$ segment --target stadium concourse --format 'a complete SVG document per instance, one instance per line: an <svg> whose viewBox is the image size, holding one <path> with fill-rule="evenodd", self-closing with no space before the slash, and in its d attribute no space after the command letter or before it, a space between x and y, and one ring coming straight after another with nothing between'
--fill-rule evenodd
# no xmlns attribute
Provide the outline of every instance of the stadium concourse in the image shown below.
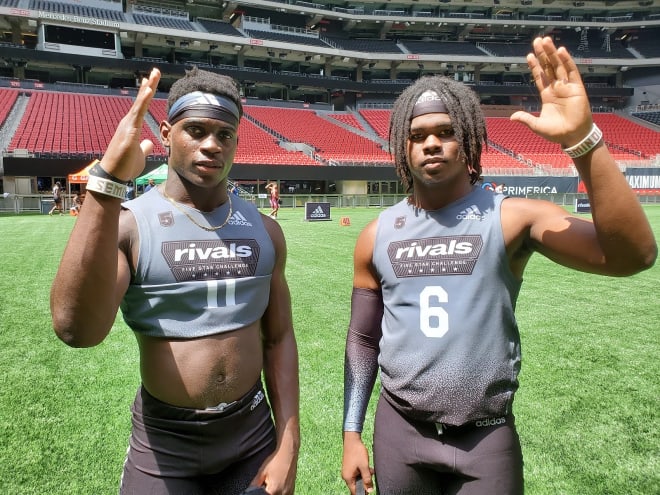
<svg viewBox="0 0 660 495"><path fill-rule="evenodd" d="M67 177L101 156L118 121L130 105L140 78L156 65L163 75L142 133L156 143L145 173L166 162L166 151L157 139L158 124L165 116L166 90L191 65L233 76L240 83L245 110L232 178L243 194L259 200L266 182L278 180L284 207L299 206L309 197L327 199L337 205L388 205L404 194L394 172L387 147L389 112L394 99L411 81L428 74L443 74L468 84L479 94L487 120L489 140L483 159L484 187L502 187L511 195L581 195L580 180L566 155L507 118L515 109L538 110L525 59L533 38L545 33L567 48L578 63L589 92L596 123L604 130L605 140L631 185L646 202L660 198L659 172L660 138L660 6L655 2L623 0L615 3L559 0L440 1L398 0L386 5L368 2L350 9L336 0L322 3L188 0L118 2L111 0L80 0L74 3L45 0L0 0L0 21L7 25L1 42L0 89L0 211L42 209L41 200L59 180L71 194L84 191L84 182L68 184Z"/></svg>

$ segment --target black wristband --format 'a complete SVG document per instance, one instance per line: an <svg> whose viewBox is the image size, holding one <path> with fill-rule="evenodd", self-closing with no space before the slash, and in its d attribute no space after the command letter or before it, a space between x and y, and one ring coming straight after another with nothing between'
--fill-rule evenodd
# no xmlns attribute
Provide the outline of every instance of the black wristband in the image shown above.
<svg viewBox="0 0 660 495"><path fill-rule="evenodd" d="M101 167L101 163L97 162L89 171L89 175L95 176L101 178L109 180L113 182L118 183L124 185L128 184L129 181L122 180L109 173Z"/></svg>

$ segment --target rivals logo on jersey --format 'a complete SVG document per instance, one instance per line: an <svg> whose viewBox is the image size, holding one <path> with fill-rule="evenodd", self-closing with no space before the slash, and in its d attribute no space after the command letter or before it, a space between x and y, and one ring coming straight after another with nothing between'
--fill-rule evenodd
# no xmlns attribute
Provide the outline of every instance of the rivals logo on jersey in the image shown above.
<svg viewBox="0 0 660 495"><path fill-rule="evenodd" d="M164 242L161 246L161 252L177 281L203 280L247 277L255 274L259 258L259 245L255 239L216 239L204 241L180 241Z"/></svg>
<svg viewBox="0 0 660 495"><path fill-rule="evenodd" d="M402 240L390 243L387 250L388 256L396 277L411 277L441 275L471 275L483 245L483 239L477 235L465 235Z"/></svg>

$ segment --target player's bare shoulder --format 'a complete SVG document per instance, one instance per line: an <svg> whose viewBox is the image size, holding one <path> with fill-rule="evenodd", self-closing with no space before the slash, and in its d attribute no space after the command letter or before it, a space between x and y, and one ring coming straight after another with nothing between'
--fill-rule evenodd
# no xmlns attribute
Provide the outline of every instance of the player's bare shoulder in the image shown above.
<svg viewBox="0 0 660 495"><path fill-rule="evenodd" d="M269 216L264 214L260 212L260 215L263 222L263 225L278 252L282 249L286 249L286 245L285 236L282 228L278 221Z"/></svg>
<svg viewBox="0 0 660 495"><path fill-rule="evenodd" d="M359 234L356 243L355 251L367 251L372 252L377 232L379 219L377 218L370 221L362 230Z"/></svg>

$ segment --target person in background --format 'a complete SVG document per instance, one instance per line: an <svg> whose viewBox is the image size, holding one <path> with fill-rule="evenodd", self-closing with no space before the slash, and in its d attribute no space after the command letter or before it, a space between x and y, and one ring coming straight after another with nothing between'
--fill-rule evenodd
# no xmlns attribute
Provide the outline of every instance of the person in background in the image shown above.
<svg viewBox="0 0 660 495"><path fill-rule="evenodd" d="M167 119L160 124L160 138L169 151L167 180L134 200L125 202L126 184L140 175L154 143L140 140L140 130L161 76L156 68L142 82L133 106L119 124L101 162L90 170L85 204L72 231L51 289L51 313L55 332L62 341L73 348L99 345L110 332L120 307L124 321L134 331L139 349L141 382L132 407L132 428L120 486L121 494L240 494L249 487L260 488L267 494L294 494L300 440L298 358L286 272L286 242L280 226L246 201L228 193L227 184L237 146L242 107L237 84L232 78L194 68L170 87Z"/></svg>
<svg viewBox="0 0 660 495"><path fill-rule="evenodd" d="M155 181L153 178L149 178L147 184L144 189L144 193L148 192L149 191L156 186Z"/></svg>
<svg viewBox="0 0 660 495"><path fill-rule="evenodd" d="M441 76L422 77L401 93L393 107L390 125L390 143L397 172L410 197L384 211L361 232L355 246L352 304L345 354L343 445L342 477L353 495L359 482L380 495L482 494L512 495L523 494L523 457L512 408L521 364L520 339L514 312L527 261L536 252L561 265L584 272L620 277L634 274L653 266L658 251L653 232L635 195L607 149L600 130L593 122L588 98L577 67L565 48L557 49L551 38L536 38L527 61L543 106L538 116L518 110L510 118L560 146L573 160L588 191L594 220L572 216L563 208L548 201L510 197L479 187L482 148L486 142L486 126L478 97L464 84ZM379 370L381 385L374 421L373 468L361 436L369 401Z"/></svg>
<svg viewBox="0 0 660 495"><path fill-rule="evenodd" d="M277 219L280 204L279 187L277 183L273 181L268 183L265 188L269 193L269 197L271 210L269 214L271 218Z"/></svg>
<svg viewBox="0 0 660 495"><path fill-rule="evenodd" d="M59 211L60 215L63 215L64 211L63 207L62 192L62 187L60 182L56 181L53 187L52 191L52 195L54 204L48 214L52 216L55 211Z"/></svg>
<svg viewBox="0 0 660 495"><path fill-rule="evenodd" d="M72 199L72 205L70 209L70 212L72 216L76 216L79 214L82 204L82 199L79 193L75 193Z"/></svg>
<svg viewBox="0 0 660 495"><path fill-rule="evenodd" d="M134 199L135 199L136 195L135 185L133 181L129 181L127 185L127 191L126 198L127 200Z"/></svg>

